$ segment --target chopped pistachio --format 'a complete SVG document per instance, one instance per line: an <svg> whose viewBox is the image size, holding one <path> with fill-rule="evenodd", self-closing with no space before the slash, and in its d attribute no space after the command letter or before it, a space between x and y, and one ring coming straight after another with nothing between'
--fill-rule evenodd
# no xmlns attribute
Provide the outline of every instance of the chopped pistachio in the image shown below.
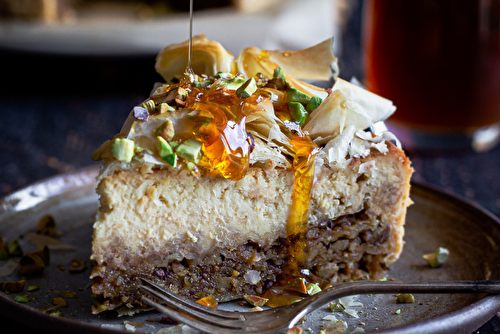
<svg viewBox="0 0 500 334"><path fill-rule="evenodd" d="M66 301L62 298L60 297L56 297L58 298L53 298L52 300L52 304L56 306L65 307L69 306L68 305Z"/></svg>
<svg viewBox="0 0 500 334"><path fill-rule="evenodd" d="M395 311L395 314L398 315L401 313L401 310L399 309Z"/></svg>
<svg viewBox="0 0 500 334"><path fill-rule="evenodd" d="M61 235L61 233L57 231L56 221L52 215L45 215L40 219L35 233L45 235L52 237L56 237Z"/></svg>
<svg viewBox="0 0 500 334"><path fill-rule="evenodd" d="M29 302L29 298L25 295L19 295L15 297L14 300L15 301L19 303L27 303Z"/></svg>
<svg viewBox="0 0 500 334"><path fill-rule="evenodd" d="M158 153L162 159L174 167L176 166L177 156L176 154L170 145L163 137L159 136L157 136L156 148L157 148Z"/></svg>
<svg viewBox="0 0 500 334"><path fill-rule="evenodd" d="M276 67L278 68L274 68L273 73L273 78L276 79L281 79L286 80L284 70L280 67Z"/></svg>
<svg viewBox="0 0 500 334"><path fill-rule="evenodd" d="M230 80L234 78L234 77L231 73L223 72L218 72L215 76L216 79L221 79Z"/></svg>
<svg viewBox="0 0 500 334"><path fill-rule="evenodd" d="M29 287L28 285L27 291L30 292L36 291L39 290L39 286L35 285L30 285Z"/></svg>
<svg viewBox="0 0 500 334"><path fill-rule="evenodd" d="M64 298L71 299L77 299L78 297L79 296L75 293L71 291L65 291L58 293L59 296Z"/></svg>
<svg viewBox="0 0 500 334"><path fill-rule="evenodd" d="M295 88L290 88L288 92L287 91L286 100L288 102L298 102L304 105L306 105L310 102L311 98L310 96L300 91Z"/></svg>
<svg viewBox="0 0 500 334"><path fill-rule="evenodd" d="M60 306L59 305L55 305L42 310L41 311L45 313L51 314L51 315L55 314L59 315Z"/></svg>
<svg viewBox="0 0 500 334"><path fill-rule="evenodd" d="M307 118L308 114L304 107L301 103L297 102L289 102L288 107L289 105L290 114L293 120L302 125L304 124Z"/></svg>
<svg viewBox="0 0 500 334"><path fill-rule="evenodd" d="M19 280L21 281L16 281L4 282L0 283L0 291L5 292L18 292L23 291L26 281L24 280Z"/></svg>
<svg viewBox="0 0 500 334"><path fill-rule="evenodd" d="M157 128L155 132L157 136L159 136L163 138L168 142L172 140L175 134L175 129L173 123L170 119L167 119L161 126Z"/></svg>
<svg viewBox="0 0 500 334"><path fill-rule="evenodd" d="M305 280L304 278L297 278L283 288L286 288L284 289L296 291L300 293L305 294L307 293L307 289L306 285Z"/></svg>
<svg viewBox="0 0 500 334"><path fill-rule="evenodd" d="M397 300L396 299L397 303L414 303L415 301L414 297L412 294L408 294L402 293L404 294L399 294L396 296Z"/></svg>
<svg viewBox="0 0 500 334"><path fill-rule="evenodd" d="M236 95L241 98L247 98L251 96L257 89L258 88L254 78L250 78L242 85L236 90Z"/></svg>
<svg viewBox="0 0 500 334"><path fill-rule="evenodd" d="M38 254L30 253L25 255L20 259L19 266L19 271L23 274L32 274L41 273L45 269L46 265L42 259Z"/></svg>
<svg viewBox="0 0 500 334"><path fill-rule="evenodd" d="M154 101L150 99L149 99L138 105L141 107L145 109L148 113L146 119L144 119L145 120L147 120L148 117L149 119L149 114L154 113L156 110L156 106ZM146 116L146 114L143 115Z"/></svg>
<svg viewBox="0 0 500 334"><path fill-rule="evenodd" d="M213 84L213 81L208 80L206 81L197 81L192 84L196 87L208 87Z"/></svg>
<svg viewBox="0 0 500 334"><path fill-rule="evenodd" d="M168 112L175 111L175 108L171 106L166 103L160 103L157 108L160 114L163 114Z"/></svg>
<svg viewBox="0 0 500 334"><path fill-rule="evenodd" d="M254 306L258 306L260 307L265 305L269 299L253 295L244 295L243 297L245 301L247 301L250 305Z"/></svg>
<svg viewBox="0 0 500 334"><path fill-rule="evenodd" d="M322 102L323 101L320 97L314 96L312 96L310 100L307 104L306 106L306 110L310 113L314 111Z"/></svg>
<svg viewBox="0 0 500 334"><path fill-rule="evenodd" d="M379 280L380 281L387 281L387 277L384 277Z"/></svg>
<svg viewBox="0 0 500 334"><path fill-rule="evenodd" d="M231 79L232 80L226 81L224 82L227 89L232 90L236 90L242 86L246 81L242 76L237 76Z"/></svg>
<svg viewBox="0 0 500 334"><path fill-rule="evenodd" d="M117 160L129 162L131 161L133 156L134 156L134 147L135 145L133 140L122 138L115 138L111 150L112 154Z"/></svg>
<svg viewBox="0 0 500 334"><path fill-rule="evenodd" d="M213 115L209 111L203 110L194 110L187 114L187 117L198 123L207 124L211 123L213 120Z"/></svg>
<svg viewBox="0 0 500 334"><path fill-rule="evenodd" d="M195 139L188 139L183 142L177 146L176 151L177 154L181 157L187 160L195 163L195 164L199 162L202 156L202 143L199 141Z"/></svg>
<svg viewBox="0 0 500 334"><path fill-rule="evenodd" d="M7 251L10 256L21 256L23 255L23 251L19 244L17 240L13 240L7 243L6 244Z"/></svg>
<svg viewBox="0 0 500 334"><path fill-rule="evenodd" d="M345 310L347 308L344 305L338 302L336 303L330 302L328 308L329 311L334 312L341 312Z"/></svg>
<svg viewBox="0 0 500 334"><path fill-rule="evenodd" d="M72 272L82 272L86 267L86 263L84 260L80 259L72 259L70 264L69 271Z"/></svg>
<svg viewBox="0 0 500 334"><path fill-rule="evenodd" d="M449 250L443 247L439 247L435 253L427 254L423 255L423 259L427 261L428 265L432 268L436 268L441 266L447 261L449 254Z"/></svg>
<svg viewBox="0 0 500 334"><path fill-rule="evenodd" d="M174 88L168 92L166 97L165 102L170 105L175 102L177 104L176 100L185 100L188 95L188 93L184 88L180 87L176 87Z"/></svg>
<svg viewBox="0 0 500 334"><path fill-rule="evenodd" d="M156 88L151 94L151 96L160 96L165 94L166 92L166 88L170 87L169 86L168 84L162 84Z"/></svg>
<svg viewBox="0 0 500 334"><path fill-rule="evenodd" d="M309 295L313 295L317 293L322 291L319 285L312 283L308 283L306 287L307 289L307 294Z"/></svg>

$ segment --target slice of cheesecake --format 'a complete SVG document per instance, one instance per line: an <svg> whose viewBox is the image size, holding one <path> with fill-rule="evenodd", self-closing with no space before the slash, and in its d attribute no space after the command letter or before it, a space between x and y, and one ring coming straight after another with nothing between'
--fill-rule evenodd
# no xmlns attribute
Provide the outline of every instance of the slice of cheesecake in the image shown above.
<svg viewBox="0 0 500 334"><path fill-rule="evenodd" d="M170 79L182 73L187 42L166 47L157 58L157 70L169 83L156 86L148 100L133 109L121 132L94 152L93 159L104 159L97 190L101 200L94 227L92 258L97 263L92 273L93 291L99 298L94 313L121 307L145 306L138 291L139 278L150 280L194 300L209 296L224 301L266 292L270 288L307 274L306 280L320 284L381 277L402 251L406 208L411 203L409 196L411 169L410 162L401 149L386 139L394 139L390 133L371 133L368 128L394 111L393 103L340 79L327 91L296 79L327 79L333 75L335 61L329 40L309 49L293 52L271 51L247 48L235 59L217 43L198 35L193 42L193 68L198 75L186 76L176 83ZM321 59L321 63L310 64L310 57Z"/></svg>

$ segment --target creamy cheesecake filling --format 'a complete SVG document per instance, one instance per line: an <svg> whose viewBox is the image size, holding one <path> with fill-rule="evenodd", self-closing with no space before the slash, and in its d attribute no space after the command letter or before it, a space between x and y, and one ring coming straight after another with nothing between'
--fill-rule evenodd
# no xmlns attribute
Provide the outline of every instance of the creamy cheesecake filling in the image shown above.
<svg viewBox="0 0 500 334"><path fill-rule="evenodd" d="M209 176L197 178L189 174L170 169L148 174L118 172L103 179L98 187L101 205L94 233L93 258L97 264L93 271L93 291L98 297L99 305L94 308L95 313L122 305L142 305L137 290L139 277L150 279L192 299L211 295L221 301L238 298L245 294L258 294L264 292L283 272L283 268L289 261L289 243L286 229L293 182L293 171L284 169L252 167L244 178L236 182ZM409 160L395 147L389 144L390 154L384 155L374 152L366 158L353 160L346 168L335 171L318 163L308 219L307 244L307 265L314 275L331 283L355 279L379 278L401 252L405 209L409 202Z"/></svg>

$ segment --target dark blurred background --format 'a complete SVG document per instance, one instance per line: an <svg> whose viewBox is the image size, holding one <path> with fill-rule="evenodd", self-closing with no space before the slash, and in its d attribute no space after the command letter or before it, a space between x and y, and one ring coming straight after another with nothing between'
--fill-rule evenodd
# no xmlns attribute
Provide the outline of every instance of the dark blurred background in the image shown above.
<svg viewBox="0 0 500 334"><path fill-rule="evenodd" d="M80 55L29 51L3 47L0 51L2 74L0 81L0 197L8 194L34 182L62 173L71 172L87 166L100 164L90 160L90 155L103 142L119 131L124 120L131 108L147 98L154 82L163 80L154 70L156 54L114 55ZM415 169L414 180L425 182L475 201L500 217L500 179L498 173L500 162L500 146L486 153L458 152L451 154L424 154L408 151ZM362 81L364 77L361 62L361 18L363 1L342 2L349 9L342 12L342 26L338 37L342 44L339 60L341 77L348 79L354 76ZM475 333L500 333L500 321L497 315ZM176 10L187 10L185 6Z"/></svg>

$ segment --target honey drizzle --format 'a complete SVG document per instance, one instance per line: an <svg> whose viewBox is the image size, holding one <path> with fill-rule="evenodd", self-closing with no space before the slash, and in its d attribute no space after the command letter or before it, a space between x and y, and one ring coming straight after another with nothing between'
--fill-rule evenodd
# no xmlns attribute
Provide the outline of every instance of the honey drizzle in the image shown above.
<svg viewBox="0 0 500 334"><path fill-rule="evenodd" d="M287 226L287 232L290 243L289 253L290 258L284 271L286 276L297 277L300 273L300 269L308 269L308 241L307 237L308 223L308 214L310 203L311 193L314 179L315 169L314 159L319 150L317 145L307 136L293 136L291 143L295 151L295 156L293 161L293 165L295 180L292 196L292 202L289 214Z"/></svg>
<svg viewBox="0 0 500 334"><path fill-rule="evenodd" d="M194 136L203 142L203 156L200 165L231 180L239 180L245 175L249 167L250 144L245 123L247 115L263 109L257 105L260 101L259 95L242 100L232 91L199 87L192 87L186 101L186 107L193 110L209 113L212 117L211 122L203 122L195 125Z"/></svg>
<svg viewBox="0 0 500 334"><path fill-rule="evenodd" d="M190 31L188 46L188 59L187 64L184 75L188 82L194 82L195 78L195 74L192 68L192 47L193 25L193 0L190 0L190 27L189 31Z"/></svg>

